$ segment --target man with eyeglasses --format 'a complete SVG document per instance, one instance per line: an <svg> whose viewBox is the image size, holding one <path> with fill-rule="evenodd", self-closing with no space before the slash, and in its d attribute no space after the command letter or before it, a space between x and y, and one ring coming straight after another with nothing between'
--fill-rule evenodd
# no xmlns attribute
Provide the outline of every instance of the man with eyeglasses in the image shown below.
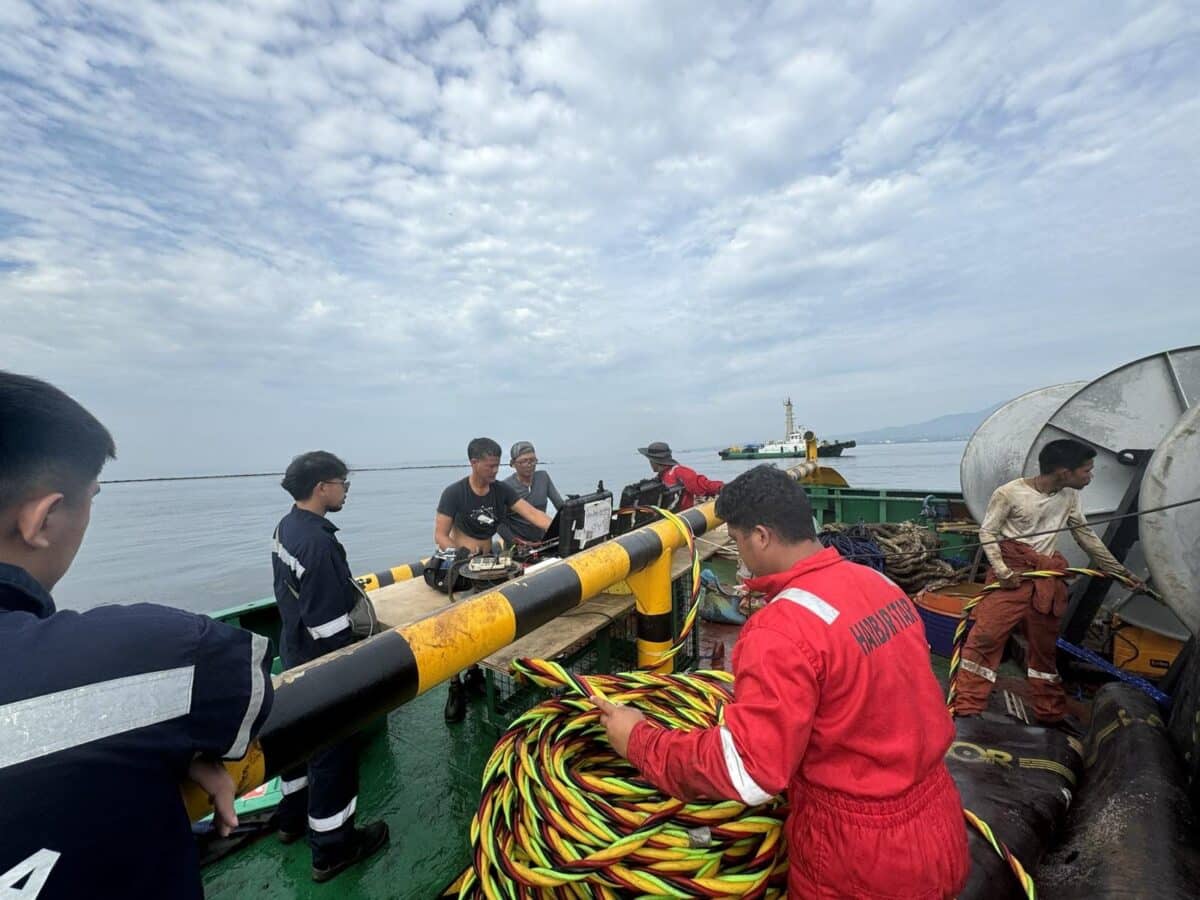
<svg viewBox="0 0 1200 900"><path fill-rule="evenodd" d="M275 597L281 617L280 654L285 669L290 669L355 642L350 615L360 596L348 564L346 551L334 535L338 529L326 516L343 508L350 487L347 464L330 452L314 451L297 456L288 467L281 484L296 502L274 532L272 559ZM312 854L312 879L321 883L381 849L388 840L387 824L379 821L357 829L354 825L358 788L358 753L353 737L312 756L307 765L281 773L282 800L277 812L280 840L289 844L307 835Z"/></svg>
<svg viewBox="0 0 1200 900"><path fill-rule="evenodd" d="M534 446L529 441L519 441L512 445L510 453L510 464L515 472L503 481L515 490L519 498L527 502L540 512L547 513L548 503L553 503L556 510L563 506L563 500L547 471L537 469L538 460ZM545 529L515 513L499 526L499 534L508 543L541 541Z"/></svg>

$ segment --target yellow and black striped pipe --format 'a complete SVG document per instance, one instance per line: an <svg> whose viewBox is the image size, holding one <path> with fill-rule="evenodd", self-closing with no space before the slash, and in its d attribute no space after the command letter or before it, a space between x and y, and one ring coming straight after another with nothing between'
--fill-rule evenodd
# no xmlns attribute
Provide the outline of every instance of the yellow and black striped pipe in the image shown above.
<svg viewBox="0 0 1200 900"><path fill-rule="evenodd" d="M664 552L647 567L627 577L626 582L636 599L636 630L638 667L664 674L673 671L673 657L667 655L673 645L672 610L671 552Z"/></svg>
<svg viewBox="0 0 1200 900"><path fill-rule="evenodd" d="M667 561L666 608L639 609L639 633L656 638L647 652L649 656L670 648L669 563L671 551L686 544L686 535L669 521L660 520L581 552L561 562L452 605L431 617L387 631L284 673L277 678L274 705L260 735L244 759L227 765L240 794L359 730L383 714L395 709L606 589L610 585ZM697 536L718 525L712 501L680 513ZM212 811L207 799L195 785L184 792L192 820Z"/></svg>
<svg viewBox="0 0 1200 900"><path fill-rule="evenodd" d="M360 576L356 576L355 580L365 591L369 592L395 583L413 579L423 575L424 568L429 559L423 559L416 562L402 565Z"/></svg>

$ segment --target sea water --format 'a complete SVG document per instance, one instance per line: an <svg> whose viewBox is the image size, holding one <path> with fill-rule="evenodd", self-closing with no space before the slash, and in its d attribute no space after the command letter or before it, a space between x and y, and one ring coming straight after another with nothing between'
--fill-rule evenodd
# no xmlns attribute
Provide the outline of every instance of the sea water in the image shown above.
<svg viewBox="0 0 1200 900"><path fill-rule="evenodd" d="M258 477L105 484L94 505L91 524L76 562L54 592L59 608L86 609L100 604L151 601L207 613L271 595L270 541L274 527L292 502L279 485L279 476ZM355 573L360 574L418 560L432 551L435 507L444 486L468 474L468 465L448 462L449 467L351 473L352 485L345 508L332 516ZM861 445L840 458L822 461L836 468L853 487L959 490L958 468L965 442ZM633 450L626 457L548 457L543 464L562 494L591 492L600 480L619 499L621 486L651 475L647 461ZM678 460L712 478L726 481L762 461L723 461L710 449L676 453ZM512 471L504 464L502 478Z"/></svg>

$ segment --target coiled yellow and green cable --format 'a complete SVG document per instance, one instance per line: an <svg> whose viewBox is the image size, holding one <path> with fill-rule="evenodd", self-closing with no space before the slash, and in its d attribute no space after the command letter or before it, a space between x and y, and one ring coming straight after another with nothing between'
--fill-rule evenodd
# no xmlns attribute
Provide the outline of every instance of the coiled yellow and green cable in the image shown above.
<svg viewBox="0 0 1200 900"><path fill-rule="evenodd" d="M455 883L458 898L612 898L634 896L685 898L749 897L774 898L785 896L787 875L786 842L782 834L787 809L779 798L756 808L732 801L689 803L665 796L644 781L634 767L610 749L597 708L586 698L596 694L635 708L662 726L681 729L702 728L719 724L722 707L732 699L732 676L724 671L661 675L646 672L580 676L548 661L519 660L513 670L541 686L564 692L521 715L499 740L485 769L479 809L471 824L474 865Z"/></svg>

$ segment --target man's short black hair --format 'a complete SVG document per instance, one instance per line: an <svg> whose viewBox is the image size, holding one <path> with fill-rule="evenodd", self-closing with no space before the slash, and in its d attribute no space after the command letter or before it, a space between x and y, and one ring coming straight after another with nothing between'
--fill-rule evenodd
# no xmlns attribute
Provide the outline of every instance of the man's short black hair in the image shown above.
<svg viewBox="0 0 1200 900"><path fill-rule="evenodd" d="M768 527L789 543L815 539L811 505L803 487L786 473L773 466L763 464L746 471L725 485L717 499L715 509L716 515L733 527L747 531L759 525Z"/></svg>
<svg viewBox="0 0 1200 900"><path fill-rule="evenodd" d="M345 478L349 473L348 467L339 457L326 451L311 451L295 457L288 466L280 485L297 501L303 501L309 499L318 484L323 481Z"/></svg>
<svg viewBox="0 0 1200 900"><path fill-rule="evenodd" d="M501 447L496 441L485 437L479 437L470 441L467 448L468 458L471 461L480 460L486 458L495 457L499 458L501 455Z"/></svg>
<svg viewBox="0 0 1200 900"><path fill-rule="evenodd" d="M28 498L37 490L47 489L63 493L75 498L98 476L106 461L115 458L115 445L111 434L92 414L61 390L36 378L0 371L0 509L7 509Z"/></svg>
<svg viewBox="0 0 1200 900"><path fill-rule="evenodd" d="M1038 456L1039 467L1041 474L1051 474L1061 468L1074 470L1082 466L1097 455L1097 451L1093 447L1073 439L1058 439L1050 442L1041 449Z"/></svg>

